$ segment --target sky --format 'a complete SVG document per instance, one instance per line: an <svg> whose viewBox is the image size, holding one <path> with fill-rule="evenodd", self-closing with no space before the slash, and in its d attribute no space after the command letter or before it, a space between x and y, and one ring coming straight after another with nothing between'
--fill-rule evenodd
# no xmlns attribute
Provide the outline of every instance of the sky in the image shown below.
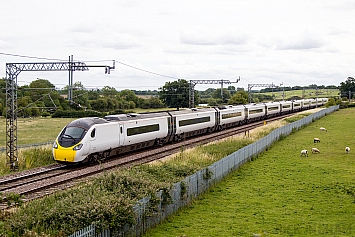
<svg viewBox="0 0 355 237"><path fill-rule="evenodd" d="M253 89L262 89L261 84L280 86L333 85L338 86L350 76L355 77L355 1L343 0L215 0L180 0L176 1L156 0L74 0L22 0L14 1L0 0L2 10L0 16L0 77L6 77L6 63L44 63L68 61L72 54L74 61L84 62L88 66L116 66L108 75L103 68L89 67L89 71L74 71L74 82L81 82L87 90L109 86L121 90L125 89L144 90L157 90L165 84L179 79L192 80L227 80L232 84L223 84L247 89L249 85L253 85ZM18 85L27 85L35 79L46 79L58 88L62 88L68 84L69 72L21 72L17 77ZM221 84L197 84L194 89L220 88Z"/></svg>

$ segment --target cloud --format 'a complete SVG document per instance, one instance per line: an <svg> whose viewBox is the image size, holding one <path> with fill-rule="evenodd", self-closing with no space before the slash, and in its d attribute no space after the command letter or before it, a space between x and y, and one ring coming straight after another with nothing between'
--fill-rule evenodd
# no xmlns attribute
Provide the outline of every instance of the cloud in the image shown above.
<svg viewBox="0 0 355 237"><path fill-rule="evenodd" d="M13 45L7 41L1 40L0 38L0 49L6 49L13 48Z"/></svg>
<svg viewBox="0 0 355 237"><path fill-rule="evenodd" d="M296 39L288 41L280 42L276 47L277 49L284 50L305 50L321 48L323 46L323 42L322 44L321 40L314 38L299 38L301 39Z"/></svg>
<svg viewBox="0 0 355 237"><path fill-rule="evenodd" d="M323 37L320 36L311 32L304 32L304 33L297 35L288 35L276 38L268 37L270 38L260 39L258 40L258 44L266 48L269 48L279 50L304 50L319 49L325 46L325 41L324 43Z"/></svg>
<svg viewBox="0 0 355 237"><path fill-rule="evenodd" d="M128 34L106 34L101 32L99 33L92 34L80 33L74 36L75 40L71 39L69 45L73 47L92 48L108 48L120 50L140 47L141 45L140 41L135 37Z"/></svg>
<svg viewBox="0 0 355 237"><path fill-rule="evenodd" d="M74 26L69 29L69 32L76 33L93 33L97 30L97 26L93 25L83 24L79 24L75 26Z"/></svg>
<svg viewBox="0 0 355 237"><path fill-rule="evenodd" d="M351 33L351 31L337 27L332 27L331 29L330 27L328 34L331 35L350 35Z"/></svg>
<svg viewBox="0 0 355 237"><path fill-rule="evenodd" d="M184 30L180 32L180 41L182 44L195 45L237 45L246 44L248 40L248 38L246 35L240 34L223 33L215 31L209 30L198 30L194 31L192 30L188 31Z"/></svg>

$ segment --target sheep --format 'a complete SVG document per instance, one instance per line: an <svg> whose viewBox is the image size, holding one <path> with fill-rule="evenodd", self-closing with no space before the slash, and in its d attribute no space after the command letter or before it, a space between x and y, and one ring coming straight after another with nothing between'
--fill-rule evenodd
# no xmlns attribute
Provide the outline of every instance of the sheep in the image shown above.
<svg viewBox="0 0 355 237"><path fill-rule="evenodd" d="M310 149L312 150L312 153L320 153L319 149L315 148Z"/></svg>
<svg viewBox="0 0 355 237"><path fill-rule="evenodd" d="M308 151L306 150L301 150L301 156L305 156L306 157L307 156L308 158Z"/></svg>
<svg viewBox="0 0 355 237"><path fill-rule="evenodd" d="M349 147L346 147L345 150L347 154L349 153L350 149Z"/></svg>
<svg viewBox="0 0 355 237"><path fill-rule="evenodd" d="M327 133L327 129L323 127L322 128L321 126L320 131L326 131Z"/></svg>
<svg viewBox="0 0 355 237"><path fill-rule="evenodd" d="M314 143L319 143L320 141L320 139L318 138L314 138Z"/></svg>

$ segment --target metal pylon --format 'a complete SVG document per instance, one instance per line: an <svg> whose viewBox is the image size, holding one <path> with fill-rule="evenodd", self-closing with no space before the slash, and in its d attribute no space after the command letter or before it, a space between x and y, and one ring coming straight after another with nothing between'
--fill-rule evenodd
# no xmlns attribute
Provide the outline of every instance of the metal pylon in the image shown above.
<svg viewBox="0 0 355 237"><path fill-rule="evenodd" d="M88 70L87 66L81 62L54 62L50 63L6 63L6 155L7 163L12 171L18 170L17 128L17 109L18 111L17 102L17 76L23 71L69 71L71 72L77 70L81 71Z"/></svg>
<svg viewBox="0 0 355 237"><path fill-rule="evenodd" d="M194 88L196 84L221 84L221 95L223 100L223 84L239 83L240 79L239 77L236 81L237 82L232 82L228 80L194 80L190 80L189 87L189 108L193 108L194 106Z"/></svg>
<svg viewBox="0 0 355 237"><path fill-rule="evenodd" d="M265 87L270 88L274 88L276 87L273 83L271 84L248 84L248 95L249 103L251 103L251 88L256 87Z"/></svg>

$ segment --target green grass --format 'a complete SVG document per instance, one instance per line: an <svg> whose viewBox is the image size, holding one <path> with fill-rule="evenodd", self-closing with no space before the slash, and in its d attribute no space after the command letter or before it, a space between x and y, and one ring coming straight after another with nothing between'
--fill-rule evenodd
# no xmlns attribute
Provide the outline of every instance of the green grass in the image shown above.
<svg viewBox="0 0 355 237"><path fill-rule="evenodd" d="M260 128L252 130L249 138L238 136L226 139L224 142L212 144L182 151L164 161L158 161L152 164L137 166L127 170L121 170L108 175L106 173L100 178L65 191L40 199L30 202L8 215L3 213L0 219L4 221L0 231L10 234L20 234L27 229L39 233L43 232L56 236L61 235L66 236L94 222L105 227L114 227L132 221L132 211L130 207L140 199L159 190L165 190L173 183L204 168L210 164L261 137L275 128L275 123L270 123ZM226 195L217 199L212 200L219 217L223 217L220 205L233 209L229 201L223 201ZM259 176L251 173L232 181L228 190L237 185L251 174L254 179ZM247 183L241 193L232 195L240 195L241 201L245 199L242 195L251 194L244 191L251 187ZM204 224L201 220L191 220L185 225L197 225ZM260 159L243 167L249 172L248 167L253 170L255 165ZM239 196L229 198L238 202ZM223 189L216 189L215 193L222 193ZM265 188L259 180L256 185ZM214 233L208 233L202 236L217 235ZM165 235L165 230L163 236L176 236L173 234ZM210 216L203 216L206 220L210 219ZM187 210L196 206L196 202ZM208 210L203 208L202 213ZM224 217L228 220L233 217ZM327 126L329 133L331 129ZM188 234L193 236L194 232ZM210 198L207 198L208 203Z"/></svg>
<svg viewBox="0 0 355 237"><path fill-rule="evenodd" d="M64 126L75 119L71 118L31 118L33 119L25 118L18 118L17 125L18 123L18 132L17 136L18 140L18 145L26 145L43 143L56 140L55 139ZM46 146L29 148L23 148L18 150L18 171L21 171L55 163L52 156L51 144ZM12 172L7 162L8 162L5 152L0 152L0 176L8 174ZM0 147L6 147L6 118L0 118L0 135Z"/></svg>
<svg viewBox="0 0 355 237"><path fill-rule="evenodd" d="M192 149L184 150L168 158L164 161L157 161L151 164L136 166L126 170L120 170L111 174L104 173L103 176L88 183L79 185L68 190L40 199L35 200L18 209L9 216L0 216L0 220L4 220L4 228L0 227L0 233L5 233L19 235L25 231L30 230L39 233L44 232L55 236L62 235L66 236L85 227L94 222L100 226L111 227L115 227L134 221L131 206L136 203L140 199L154 193L158 190L166 191L173 184L213 163L223 157L248 144L252 143L254 139L258 139L263 133L254 130L249 138L245 138L242 136L237 136L233 138L228 138L225 142L217 143L206 146L202 146ZM272 130L274 125L268 124L262 128ZM168 194L165 201L169 201ZM152 214L149 211L147 215ZM106 218L99 218L103 216Z"/></svg>
<svg viewBox="0 0 355 237"><path fill-rule="evenodd" d="M252 236L256 234L264 236L355 236L355 230L354 216L355 212L355 157L353 151L349 154L345 154L345 146L353 147L355 130L355 109L346 109L338 111L312 123L308 126L278 142L254 161L246 164L197 200L190 206L184 209L145 235L150 237L167 236ZM300 151L307 148L310 152L312 147L320 148L321 154L309 154L309 157L300 157ZM313 137L321 138L321 143L313 144ZM318 127L326 127L329 132L320 132Z"/></svg>
<svg viewBox="0 0 355 237"><path fill-rule="evenodd" d="M17 118L17 131L18 145L29 144L44 143L42 142L54 141L57 136L64 126L75 119L71 118L31 118L33 119L27 118ZM6 147L6 119L1 117L0 122L0 147Z"/></svg>
<svg viewBox="0 0 355 237"><path fill-rule="evenodd" d="M304 95L304 98L313 98L317 97L316 91L315 89L307 89L303 95L303 90L297 90L285 91L284 99L290 98L294 96L297 96L302 98ZM337 89L319 89L317 92L318 93L318 97L330 97L339 96L339 90ZM272 96L273 95L275 96L275 100L281 100L282 98L282 91L276 91L278 92L274 92L260 93L263 94Z"/></svg>

